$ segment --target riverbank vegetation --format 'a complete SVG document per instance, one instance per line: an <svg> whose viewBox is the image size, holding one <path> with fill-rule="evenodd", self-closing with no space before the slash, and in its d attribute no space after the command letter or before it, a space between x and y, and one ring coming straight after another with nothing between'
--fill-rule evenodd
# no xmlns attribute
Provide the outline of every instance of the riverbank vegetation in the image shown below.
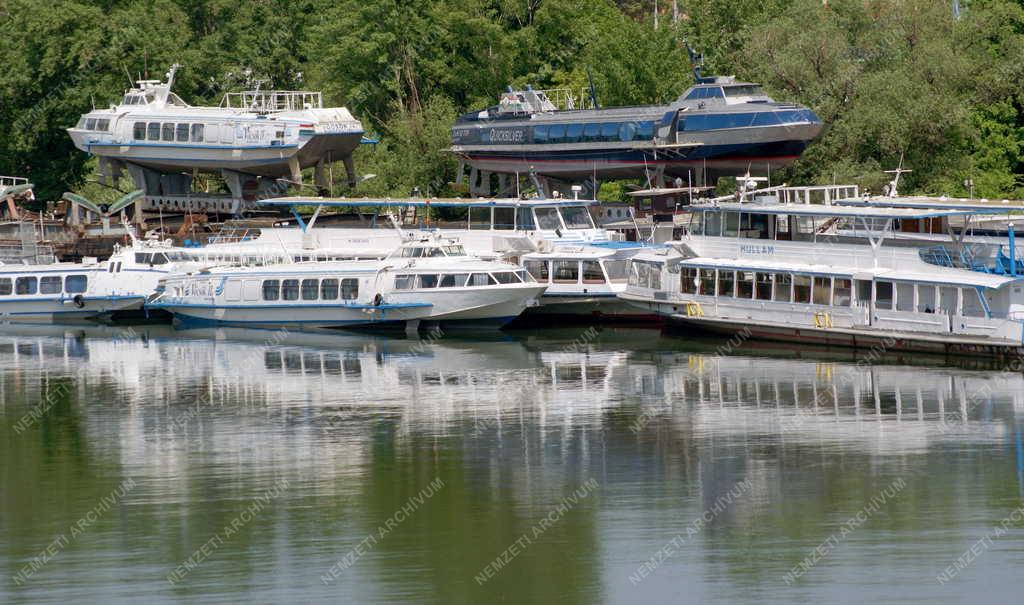
<svg viewBox="0 0 1024 605"><path fill-rule="evenodd" d="M96 165L74 147L65 132L89 107L110 104L140 74L159 79L172 62L182 63L175 89L190 104L217 104L223 94L267 79L276 88L324 90L329 103L347 105L382 142L357 152L357 169L378 175L359 186L366 193L407 194L414 186L434 194L450 192L456 165L447 149L451 124L458 113L492 104L506 85L583 89L591 75L602 106L669 102L693 82L684 39L706 54L705 71L763 83L773 97L809 104L828 125L824 133L780 179L803 183L856 182L876 192L900 158L915 171L905 176L903 191L966 196L970 182L976 197L1024 197L1024 0L959 0L959 17L946 0L660 0L658 13L648 0L259 0L248 3L217 0L54 0L0 0L0 133L0 173L30 176L45 200L91 180ZM340 169L335 171L338 192L344 191Z"/></svg>

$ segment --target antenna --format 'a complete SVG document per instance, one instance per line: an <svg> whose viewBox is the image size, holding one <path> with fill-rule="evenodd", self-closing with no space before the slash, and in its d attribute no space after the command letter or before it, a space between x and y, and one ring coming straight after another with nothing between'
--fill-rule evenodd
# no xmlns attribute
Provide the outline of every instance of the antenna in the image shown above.
<svg viewBox="0 0 1024 605"><path fill-rule="evenodd" d="M592 109L601 109L597 99L596 89L594 83L590 69L588 65L587 70L588 82L589 86L590 98L592 105Z"/></svg>
<svg viewBox="0 0 1024 605"><path fill-rule="evenodd" d="M902 151L901 154L898 167L893 170L886 170L885 173L894 174L894 178L890 182L884 189L887 198L896 198L898 195L898 185L900 177L903 173L908 173L913 171L911 170L902 168L903 164L904 154Z"/></svg>

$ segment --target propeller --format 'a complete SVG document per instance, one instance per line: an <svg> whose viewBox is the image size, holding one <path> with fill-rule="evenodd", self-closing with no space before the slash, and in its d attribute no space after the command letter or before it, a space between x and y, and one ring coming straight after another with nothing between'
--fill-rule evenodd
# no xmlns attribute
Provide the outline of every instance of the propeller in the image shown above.
<svg viewBox="0 0 1024 605"><path fill-rule="evenodd" d="M102 204L98 205L84 197L70 192L64 192L62 199L79 204L87 210L104 217L109 217L119 212L143 196L144 192L141 190L135 190L123 196L111 204Z"/></svg>

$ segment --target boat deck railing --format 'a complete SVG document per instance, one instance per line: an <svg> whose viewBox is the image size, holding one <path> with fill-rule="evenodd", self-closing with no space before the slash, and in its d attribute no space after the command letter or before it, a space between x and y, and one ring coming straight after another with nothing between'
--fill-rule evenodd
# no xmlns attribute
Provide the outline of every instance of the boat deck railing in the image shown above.
<svg viewBox="0 0 1024 605"><path fill-rule="evenodd" d="M307 109L321 109L323 105L321 92L305 91L247 91L225 94L221 103L221 107L245 110L261 113L271 113L289 111L299 111Z"/></svg>
<svg viewBox="0 0 1024 605"><path fill-rule="evenodd" d="M0 243L0 263L7 264L52 264L56 262L56 258L52 246L45 244L36 244L30 247L26 247L21 243Z"/></svg>

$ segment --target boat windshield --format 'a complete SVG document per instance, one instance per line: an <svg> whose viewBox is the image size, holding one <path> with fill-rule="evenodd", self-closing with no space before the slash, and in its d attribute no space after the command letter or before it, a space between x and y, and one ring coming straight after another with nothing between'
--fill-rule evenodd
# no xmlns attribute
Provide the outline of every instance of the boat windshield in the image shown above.
<svg viewBox="0 0 1024 605"><path fill-rule="evenodd" d="M740 97L752 97L765 96L761 86L757 85L737 85L735 86L728 86L724 87L724 91L727 98Z"/></svg>
<svg viewBox="0 0 1024 605"><path fill-rule="evenodd" d="M561 213L566 227L570 229L593 229L594 225L592 218L586 207L566 207L561 209Z"/></svg>

